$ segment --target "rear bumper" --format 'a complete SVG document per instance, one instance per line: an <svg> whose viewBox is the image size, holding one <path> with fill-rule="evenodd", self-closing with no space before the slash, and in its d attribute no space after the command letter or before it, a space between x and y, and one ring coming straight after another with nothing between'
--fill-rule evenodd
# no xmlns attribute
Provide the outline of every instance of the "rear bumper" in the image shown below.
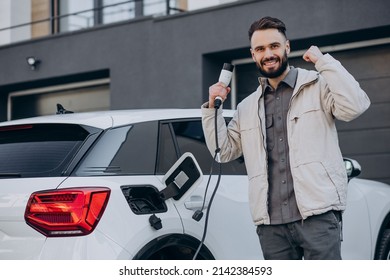
<svg viewBox="0 0 390 280"><path fill-rule="evenodd" d="M54 238L47 238L45 243L42 248L39 259L48 260L52 259L55 260L111 260L121 259L126 260L132 259L132 255L127 252L126 250L97 230L96 230L91 234L86 236L76 237Z"/></svg>
<svg viewBox="0 0 390 280"><path fill-rule="evenodd" d="M128 253L125 249L97 230L90 235L77 237L69 237L47 238L31 228L26 228L29 236L12 236L0 229L0 260L109 260L121 259L126 260L132 259L132 255ZM12 228L12 224L18 224L15 222L6 222L8 224L0 223L8 229Z"/></svg>

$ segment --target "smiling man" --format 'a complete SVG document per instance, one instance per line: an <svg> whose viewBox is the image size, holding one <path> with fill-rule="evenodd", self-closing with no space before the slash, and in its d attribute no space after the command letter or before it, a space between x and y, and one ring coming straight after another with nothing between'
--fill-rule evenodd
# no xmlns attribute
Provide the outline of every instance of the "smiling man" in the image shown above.
<svg viewBox="0 0 390 280"><path fill-rule="evenodd" d="M350 121L362 114L370 105L369 99L357 82L338 61L328 54L323 54L316 46L312 46L303 54L303 59L314 64L317 71L309 71L304 69L291 67L288 62L290 43L287 38L285 25L280 19L265 17L253 23L249 29L250 51L253 59L261 75L258 89L240 103L234 116L226 127L221 110L217 114L217 128L214 127L214 100L218 96L225 100L231 89L219 82L209 87L209 101L202 105L203 127L207 144L211 153L215 153L215 129L217 129L221 161L226 162L244 155L249 181L249 202L254 223L257 227L260 242L265 259L341 259L341 216L346 207L347 185L347 178L342 156L339 148L335 120Z"/></svg>

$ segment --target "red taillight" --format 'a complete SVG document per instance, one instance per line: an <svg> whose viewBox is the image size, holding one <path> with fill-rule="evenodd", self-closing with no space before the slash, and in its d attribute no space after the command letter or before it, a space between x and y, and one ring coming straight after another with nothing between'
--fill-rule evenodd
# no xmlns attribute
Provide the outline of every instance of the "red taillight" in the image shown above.
<svg viewBox="0 0 390 280"><path fill-rule="evenodd" d="M63 236L75 236L86 235L92 232L98 223L106 207L110 194L110 189L102 187L86 187L84 188L78 188L64 189L36 192L31 195L26 208L25 215L25 219L28 225L29 225L43 234L50 237Z"/></svg>

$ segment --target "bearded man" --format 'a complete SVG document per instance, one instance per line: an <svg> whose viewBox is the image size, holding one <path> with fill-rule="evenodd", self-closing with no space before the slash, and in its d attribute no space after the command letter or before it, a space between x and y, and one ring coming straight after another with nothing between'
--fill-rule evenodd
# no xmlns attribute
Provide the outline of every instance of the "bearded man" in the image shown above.
<svg viewBox="0 0 390 280"><path fill-rule="evenodd" d="M346 209L347 191L347 176L338 142L335 120L350 121L362 114L370 105L369 99L358 83L337 60L328 54L323 54L317 46L312 46L303 54L303 59L314 64L317 71L309 71L304 69L291 67L288 62L290 43L287 38L285 25L280 19L266 17L254 22L249 29L250 51L261 75L257 90L246 98L239 104L232 120L226 125L220 109L217 115L217 128L214 127L214 99L219 97L225 100L231 89L220 82L209 87L209 101L202 105L202 122L207 145L213 156L216 149L215 142L215 129L217 129L220 146L220 160L225 163L244 155L249 181L249 201L251 212L265 259L341 259L341 230L342 212Z"/></svg>

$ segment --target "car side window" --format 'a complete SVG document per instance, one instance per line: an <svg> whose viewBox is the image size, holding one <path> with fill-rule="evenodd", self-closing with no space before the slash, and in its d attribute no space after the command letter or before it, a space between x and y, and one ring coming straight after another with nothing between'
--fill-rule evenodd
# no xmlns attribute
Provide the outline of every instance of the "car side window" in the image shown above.
<svg viewBox="0 0 390 280"><path fill-rule="evenodd" d="M158 122L146 122L144 123L137 123L130 126L119 127L107 130L98 142L87 155L76 171L76 176L93 176L116 175L152 175L155 171L155 167L157 148L157 142Z"/></svg>
<svg viewBox="0 0 390 280"><path fill-rule="evenodd" d="M160 128L159 153L157 165L157 173L160 174L166 173L179 157L186 152L190 152L194 155L202 170L203 174L209 174L213 162L213 158L206 145L203 133L202 124L200 119L190 119L188 120L182 120L163 122L161 123ZM222 173L225 175L239 175L246 174L245 166L242 158L240 158L231 162L222 164ZM217 169L216 164L213 172L216 173Z"/></svg>
<svg viewBox="0 0 390 280"><path fill-rule="evenodd" d="M175 150L176 146L174 142L174 134L173 129L170 123L161 123L159 133L159 140L157 153L157 157L156 174L164 175L179 158L179 153Z"/></svg>

